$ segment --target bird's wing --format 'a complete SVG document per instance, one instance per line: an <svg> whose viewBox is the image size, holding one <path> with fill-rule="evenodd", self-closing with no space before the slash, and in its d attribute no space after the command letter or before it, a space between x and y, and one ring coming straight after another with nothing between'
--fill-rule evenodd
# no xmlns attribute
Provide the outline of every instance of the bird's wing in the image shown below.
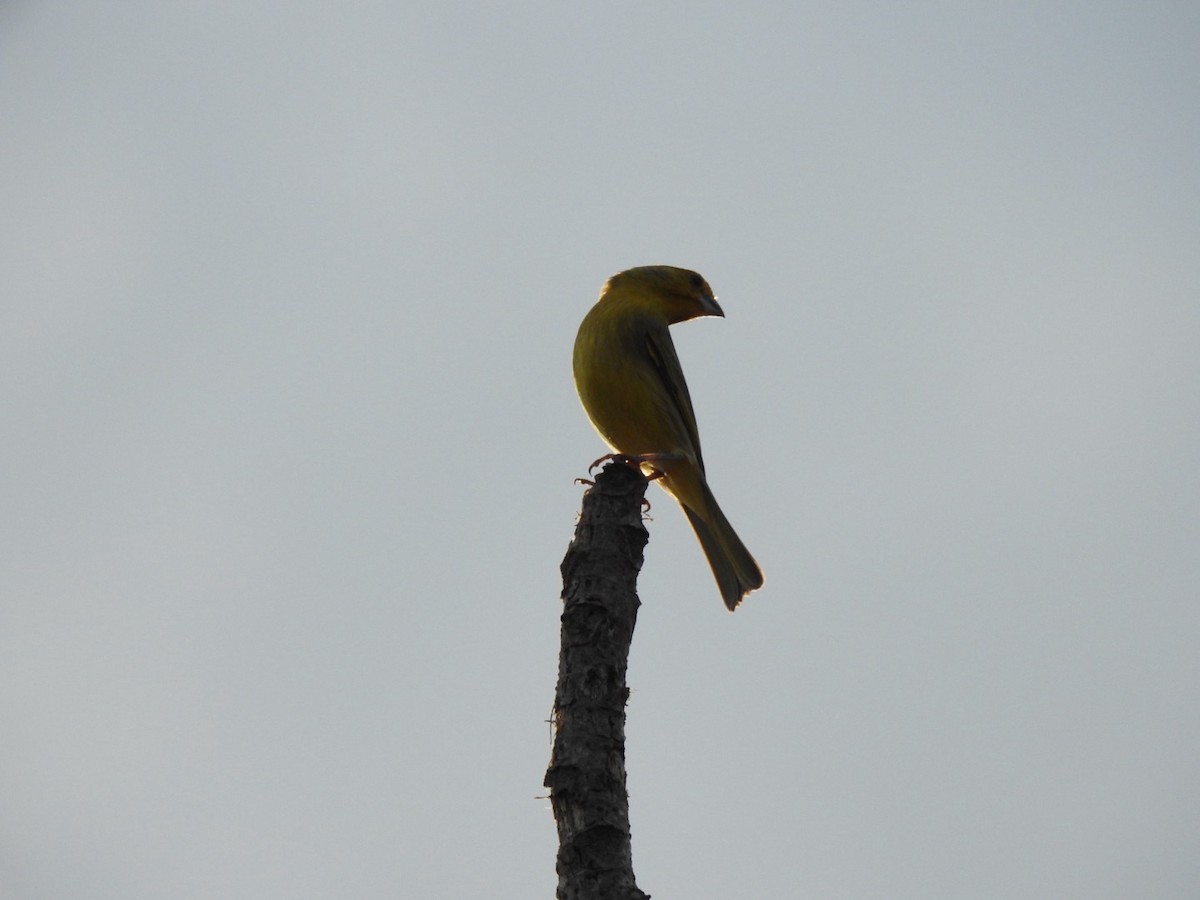
<svg viewBox="0 0 1200 900"><path fill-rule="evenodd" d="M692 403L680 363L668 331L664 328L649 330L646 335L647 354L653 369L661 381L665 391L665 395L670 401L670 408L663 411L675 421L681 434L690 442L690 450L700 471L704 471L697 425Z"/></svg>

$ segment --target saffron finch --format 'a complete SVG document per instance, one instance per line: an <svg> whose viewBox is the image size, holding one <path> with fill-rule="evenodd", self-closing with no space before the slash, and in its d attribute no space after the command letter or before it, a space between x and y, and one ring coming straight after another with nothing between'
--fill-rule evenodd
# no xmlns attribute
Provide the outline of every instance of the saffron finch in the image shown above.
<svg viewBox="0 0 1200 900"><path fill-rule="evenodd" d="M602 438L618 454L632 458L648 476L658 476L659 484L678 500L693 527L714 574L723 602L732 612L748 592L763 586L763 577L759 567L722 512L707 483L693 406L668 326L701 316L725 316L708 284L698 273L680 268L659 265L633 268L610 277L579 329L573 353L574 380L582 405Z"/></svg>

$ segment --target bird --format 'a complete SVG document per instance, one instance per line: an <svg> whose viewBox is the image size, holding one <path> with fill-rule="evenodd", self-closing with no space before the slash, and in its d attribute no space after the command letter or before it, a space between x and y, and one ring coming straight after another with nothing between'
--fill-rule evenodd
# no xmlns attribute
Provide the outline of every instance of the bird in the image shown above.
<svg viewBox="0 0 1200 900"><path fill-rule="evenodd" d="M596 430L613 451L654 479L681 504L707 558L726 608L734 611L747 594L765 583L759 566L721 510L707 482L693 405L668 326L704 316L725 317L708 282L695 271L663 264L629 268L609 278L579 328L573 350L573 375L580 401Z"/></svg>

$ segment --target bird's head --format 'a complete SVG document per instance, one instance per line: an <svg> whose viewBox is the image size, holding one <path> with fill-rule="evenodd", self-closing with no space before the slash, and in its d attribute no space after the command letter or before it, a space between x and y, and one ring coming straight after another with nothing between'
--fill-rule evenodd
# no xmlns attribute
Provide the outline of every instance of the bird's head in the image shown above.
<svg viewBox="0 0 1200 900"><path fill-rule="evenodd" d="M691 270L665 265L654 265L632 268L619 273L608 280L600 296L624 296L641 298L639 302L650 303L671 324L703 316L725 316L711 289L703 277Z"/></svg>

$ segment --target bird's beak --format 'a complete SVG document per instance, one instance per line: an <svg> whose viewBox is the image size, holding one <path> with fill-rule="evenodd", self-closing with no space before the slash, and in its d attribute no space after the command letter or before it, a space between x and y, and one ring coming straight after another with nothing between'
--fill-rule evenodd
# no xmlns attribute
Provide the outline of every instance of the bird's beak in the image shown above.
<svg viewBox="0 0 1200 900"><path fill-rule="evenodd" d="M703 298L702 307L704 311L704 315L719 317L724 317L724 313L714 296Z"/></svg>

